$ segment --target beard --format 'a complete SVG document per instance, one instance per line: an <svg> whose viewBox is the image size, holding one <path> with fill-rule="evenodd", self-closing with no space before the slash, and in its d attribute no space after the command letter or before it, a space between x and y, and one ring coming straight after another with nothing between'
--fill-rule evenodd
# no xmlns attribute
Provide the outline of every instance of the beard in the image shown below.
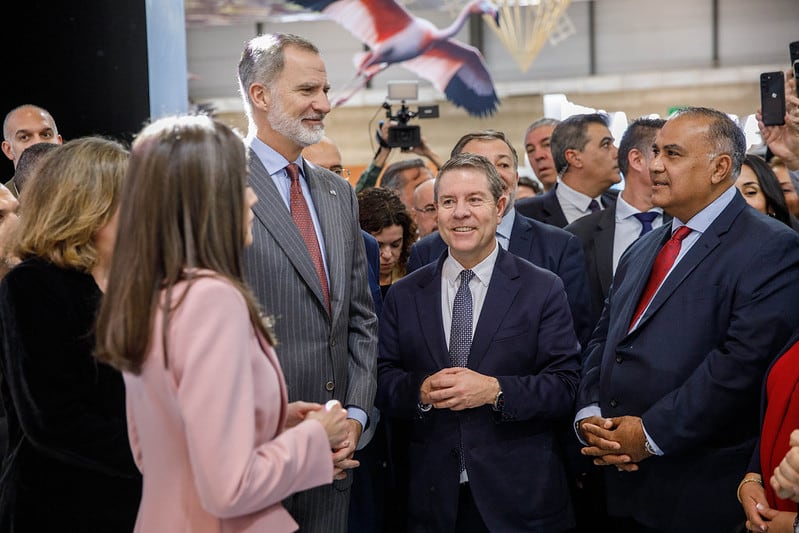
<svg viewBox="0 0 799 533"><path fill-rule="evenodd" d="M272 100L275 104L269 108L267 119L271 127L274 131L291 140L301 146L306 147L318 143L323 139L325 132L323 125L308 127L303 124L302 118L296 119L285 112L279 99L274 94ZM319 116L309 116L304 118L324 119L324 115Z"/></svg>

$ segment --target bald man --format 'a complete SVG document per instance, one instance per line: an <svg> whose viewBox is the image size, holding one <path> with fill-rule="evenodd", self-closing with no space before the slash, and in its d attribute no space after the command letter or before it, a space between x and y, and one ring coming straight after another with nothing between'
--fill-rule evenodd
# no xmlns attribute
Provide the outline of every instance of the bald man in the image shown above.
<svg viewBox="0 0 799 533"><path fill-rule="evenodd" d="M11 160L16 170L20 155L30 146L42 142L56 144L62 144L62 137L58 133L56 124L51 114L43 108L29 104L25 104L10 111L4 119L3 128L4 139L2 143L2 150L6 157ZM19 195L13 177L6 185L15 196Z"/></svg>

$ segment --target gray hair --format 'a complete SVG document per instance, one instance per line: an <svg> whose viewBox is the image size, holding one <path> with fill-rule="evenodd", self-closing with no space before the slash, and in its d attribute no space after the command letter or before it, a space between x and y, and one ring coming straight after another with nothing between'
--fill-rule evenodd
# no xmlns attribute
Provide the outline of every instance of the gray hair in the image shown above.
<svg viewBox="0 0 799 533"><path fill-rule="evenodd" d="M560 123L560 120L552 118L543 117L536 120L529 125L526 130L524 136L524 140L530 133L530 132L544 126L555 126Z"/></svg>
<svg viewBox="0 0 799 533"><path fill-rule="evenodd" d="M461 137L454 146L451 152L451 158L458 154L462 153L465 145L474 140L485 141L499 140L505 143L510 150L513 158L514 168L518 167L518 156L516 151L507 137L503 132L495 130L484 130L476 132L469 133Z"/></svg>
<svg viewBox="0 0 799 533"><path fill-rule="evenodd" d="M732 161L731 178L736 179L739 175L746 153L746 143L744 131L726 114L714 109L702 107L685 107L676 111L668 120L683 116L696 117L702 117L709 122L708 132L709 136L708 141L714 147L715 153L710 154L710 158L723 154L729 155Z"/></svg>
<svg viewBox="0 0 799 533"><path fill-rule="evenodd" d="M434 199L438 203L438 196L440 179L446 172L464 168L473 169L485 174L490 194L491 194L495 203L504 194L505 184L494 166L488 159L481 155L466 153L461 153L455 155L443 164L439 171L434 184Z"/></svg>
<svg viewBox="0 0 799 533"><path fill-rule="evenodd" d="M247 42L241 56L238 66L238 75L239 89L248 119L252 122L252 104L249 94L249 89L253 83L258 82L268 86L272 84L277 77L283 70L285 59L284 49L288 46L294 46L319 55L319 49L305 38L290 34L275 33L259 35Z"/></svg>
<svg viewBox="0 0 799 533"><path fill-rule="evenodd" d="M380 186L397 191L403 187L405 183L401 183L402 173L403 171L415 168L423 168L427 169L427 167L423 160L419 158L414 158L395 162L386 167L380 181Z"/></svg>

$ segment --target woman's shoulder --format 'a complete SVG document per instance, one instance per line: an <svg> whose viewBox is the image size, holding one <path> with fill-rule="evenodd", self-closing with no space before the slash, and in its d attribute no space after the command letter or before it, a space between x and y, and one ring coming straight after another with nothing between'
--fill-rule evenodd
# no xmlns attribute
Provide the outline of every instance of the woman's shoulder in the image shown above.
<svg viewBox="0 0 799 533"><path fill-rule="evenodd" d="M187 277L174 285L171 298L173 305L178 304L178 308L184 304L191 306L207 306L209 310L214 309L244 306L244 296L231 280L214 271L202 269L195 269L187 273Z"/></svg>
<svg viewBox="0 0 799 533"><path fill-rule="evenodd" d="M3 284L15 291L20 290L24 291L33 290L38 292L45 291L71 292L76 287L81 288L85 285L94 283L90 274L84 273L76 270L63 268L41 258L33 257L23 261L10 270L3 279Z"/></svg>

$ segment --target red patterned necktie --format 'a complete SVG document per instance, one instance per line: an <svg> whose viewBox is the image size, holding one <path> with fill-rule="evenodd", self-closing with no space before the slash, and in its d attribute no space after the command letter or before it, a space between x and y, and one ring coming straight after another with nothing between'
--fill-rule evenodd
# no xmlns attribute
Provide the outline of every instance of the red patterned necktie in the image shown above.
<svg viewBox="0 0 799 533"><path fill-rule="evenodd" d="M686 226L681 226L677 230L661 249L658 254L653 264L649 279L632 319L628 331L632 329L649 304L654 295L673 265L681 249L681 242L692 230Z"/></svg>
<svg viewBox="0 0 799 533"><path fill-rule="evenodd" d="M320 282L327 310L330 311L329 290L321 252L311 215L303 194L299 179L299 168L295 163L290 163L285 168L287 174L291 181L290 190L290 209L292 218L304 241L309 252Z"/></svg>

